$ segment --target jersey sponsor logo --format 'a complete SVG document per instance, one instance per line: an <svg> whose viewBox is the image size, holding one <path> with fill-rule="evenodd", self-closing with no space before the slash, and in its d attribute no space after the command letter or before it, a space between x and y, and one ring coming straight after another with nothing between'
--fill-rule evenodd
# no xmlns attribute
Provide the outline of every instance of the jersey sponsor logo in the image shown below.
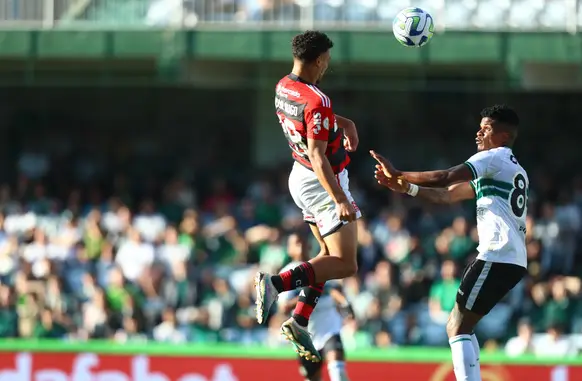
<svg viewBox="0 0 582 381"><path fill-rule="evenodd" d="M313 133L317 135L321 131L322 127L322 118L321 113L317 112L313 114L313 122L314 126Z"/></svg>
<svg viewBox="0 0 582 381"><path fill-rule="evenodd" d="M294 97L299 98L301 97L301 94L295 90L289 89L285 87L280 84L278 84L276 90L277 95L279 95L287 98L289 94L290 95Z"/></svg>
<svg viewBox="0 0 582 381"><path fill-rule="evenodd" d="M300 112L299 108L298 106L286 101L276 97L275 100L275 107L280 110L281 110L286 114L290 116L298 117Z"/></svg>

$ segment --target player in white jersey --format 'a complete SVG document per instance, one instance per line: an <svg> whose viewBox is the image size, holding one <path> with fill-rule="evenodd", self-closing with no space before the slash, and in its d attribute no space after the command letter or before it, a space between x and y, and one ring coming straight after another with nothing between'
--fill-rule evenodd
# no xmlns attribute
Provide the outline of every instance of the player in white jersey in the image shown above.
<svg viewBox="0 0 582 381"><path fill-rule="evenodd" d="M476 325L527 273L527 260L525 242L527 206L529 183L527 174L514 155L511 148L517 136L519 117L512 109L503 104L482 109L480 127L476 135L477 153L462 164L446 170L422 172L402 172L395 169L387 159L371 150L372 155L378 162L375 175L378 183L392 190L438 203L452 203L475 198L479 242L477 259L465 269L457 295L456 304L449 318L447 329L457 381L481 381L479 362L479 344L473 332Z"/></svg>
<svg viewBox="0 0 582 381"><path fill-rule="evenodd" d="M319 355L326 361L330 381L348 381L345 363L344 350L340 335L344 317L353 314L351 307L343 294L340 281L333 280L327 282L311 315L308 325L308 330L311 335L314 347L319 351ZM281 272L294 268L303 262L309 260L309 245L305 236L295 233L288 237L288 252L293 261L283 268ZM281 293L277 302L278 311L288 315L292 312L298 302L301 295L305 297L307 287ZM300 364L300 372L306 381L322 381L322 362L313 362L298 355L298 360Z"/></svg>

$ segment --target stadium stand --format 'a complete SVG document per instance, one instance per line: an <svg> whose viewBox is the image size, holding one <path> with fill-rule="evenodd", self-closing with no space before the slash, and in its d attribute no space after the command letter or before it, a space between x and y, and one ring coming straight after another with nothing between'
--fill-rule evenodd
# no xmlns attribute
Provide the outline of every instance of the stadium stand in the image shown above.
<svg viewBox="0 0 582 381"><path fill-rule="evenodd" d="M400 9L413 5L409 0L270 0L266 1L248 0L222 0L218 1L200 0L57 0L2 0L0 4L0 21L5 22L23 21L47 23L66 26L72 23L94 23L99 25L142 26L187 25L193 26L200 22L248 24L259 21L281 24L291 24L299 22L327 22L342 26L357 25L390 25L393 17ZM582 5L574 1L560 0L415 0L414 5L430 11L440 26L455 30L562 30L575 31L577 27L582 26Z"/></svg>
<svg viewBox="0 0 582 381"><path fill-rule="evenodd" d="M19 182L0 187L0 299L2 315L0 330L2 337L71 338L113 338L119 341L152 340L170 342L232 342L281 344L277 331L256 326L251 279L257 268L275 272L289 261L286 235L305 226L284 185L286 169L266 173L237 191L226 178L214 177L207 187L195 187L179 177L169 182L150 182L148 195L135 191L145 186L135 177L117 174L111 194L98 187L68 189L66 197L55 197L41 179L52 173L53 159L40 151L22 152L18 164ZM366 181L354 181L354 192L371 216L359 222L359 274L344 283L357 316L345 326L345 344L350 348L402 345L446 346L444 325L456 293L460 268L475 255L476 233L468 208L430 208L398 197L378 202L377 189L361 185ZM579 270L582 199L582 181L576 180L559 199L545 199L549 189L534 189L528 228L529 277L480 324L478 333L488 349L498 346L517 334L519 324L519 336L508 344L510 354L525 350L522 339L530 329L535 332L531 352L547 348L546 336L555 332L578 333L582 327ZM269 324L276 328L283 317L276 313Z"/></svg>

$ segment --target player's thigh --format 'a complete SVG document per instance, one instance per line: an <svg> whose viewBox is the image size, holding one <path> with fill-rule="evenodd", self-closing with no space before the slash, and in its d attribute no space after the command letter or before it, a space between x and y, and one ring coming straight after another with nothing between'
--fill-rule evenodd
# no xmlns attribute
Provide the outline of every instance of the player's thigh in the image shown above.
<svg viewBox="0 0 582 381"><path fill-rule="evenodd" d="M354 222L338 225L337 229L324 237L324 240L330 255L339 257L346 262L352 262L355 264L357 261L357 224Z"/></svg>
<svg viewBox="0 0 582 381"><path fill-rule="evenodd" d="M321 376L322 362L313 362L302 357L298 357L298 359L300 366L299 370L301 375L305 380L312 381L321 381Z"/></svg>
<svg viewBox="0 0 582 381"><path fill-rule="evenodd" d="M461 312L466 311L481 317L487 315L496 304L502 299L519 283L526 273L526 269L520 266L511 264L492 262L476 259L465 269L457 295L456 301Z"/></svg>
<svg viewBox="0 0 582 381"><path fill-rule="evenodd" d="M310 227L312 233L318 242L320 246L319 254L317 255L329 255L329 250L328 250L325 242L317 226L313 223L309 223L309 227Z"/></svg>
<svg viewBox="0 0 582 381"><path fill-rule="evenodd" d="M321 184L313 172L297 164L295 164L290 177L290 186L294 189L291 193L295 193L294 199L297 199L296 203L303 206L305 220L309 222L314 222L321 236L327 245L328 241L325 238L339 231L345 223L339 219L335 203L325 189ZM354 200L349 190L349 181L347 171L345 170L336 176L336 180L343 190L349 202L353 205L356 210L356 217L360 219L361 213ZM328 244L328 249L330 249L330 254L334 254ZM291 181L295 182L291 186Z"/></svg>

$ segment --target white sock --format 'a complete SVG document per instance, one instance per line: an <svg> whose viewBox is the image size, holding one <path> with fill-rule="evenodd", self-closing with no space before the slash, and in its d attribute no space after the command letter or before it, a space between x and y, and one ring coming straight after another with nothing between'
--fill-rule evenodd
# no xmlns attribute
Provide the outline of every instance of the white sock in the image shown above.
<svg viewBox="0 0 582 381"><path fill-rule="evenodd" d="M475 374L476 376L475 381L481 381L480 358L480 348L478 340L475 334L473 334L475 333L471 334L471 340L474 350L476 359Z"/></svg>
<svg viewBox="0 0 582 381"><path fill-rule="evenodd" d="M327 364L328 373L331 381L349 381L345 367L345 361L332 361Z"/></svg>
<svg viewBox="0 0 582 381"><path fill-rule="evenodd" d="M454 371L457 381L478 381L475 370L476 366L476 359L475 352L470 335L463 334L450 338L449 343L451 348Z"/></svg>

